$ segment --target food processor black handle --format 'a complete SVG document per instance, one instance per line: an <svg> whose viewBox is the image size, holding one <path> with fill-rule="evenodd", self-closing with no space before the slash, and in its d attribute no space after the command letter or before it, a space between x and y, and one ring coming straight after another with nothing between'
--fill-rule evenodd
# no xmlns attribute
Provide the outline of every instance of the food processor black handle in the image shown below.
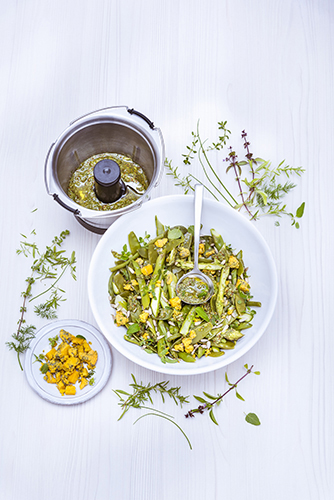
<svg viewBox="0 0 334 500"><path fill-rule="evenodd" d="M145 121L146 121L151 129L154 129L154 123L150 120L143 114L137 111L132 108L127 110L131 115L134 114L140 117Z"/></svg>
<svg viewBox="0 0 334 500"><path fill-rule="evenodd" d="M62 207L68 210L76 215L80 215L80 211L77 209L72 208L67 205L61 200L57 194L53 194L53 196L54 200L58 202Z"/></svg>

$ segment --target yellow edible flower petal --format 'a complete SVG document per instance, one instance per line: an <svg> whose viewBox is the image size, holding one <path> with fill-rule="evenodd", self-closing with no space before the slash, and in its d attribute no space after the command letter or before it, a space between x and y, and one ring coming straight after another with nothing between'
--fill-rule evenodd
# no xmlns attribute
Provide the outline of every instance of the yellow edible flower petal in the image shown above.
<svg viewBox="0 0 334 500"><path fill-rule="evenodd" d="M167 243L168 239L166 238L161 238L163 239L159 239L155 242L155 246L158 248L161 248Z"/></svg>
<svg viewBox="0 0 334 500"><path fill-rule="evenodd" d="M143 312L139 315L139 317L141 322L144 323L146 322L149 315L149 313L145 311Z"/></svg>
<svg viewBox="0 0 334 500"><path fill-rule="evenodd" d="M121 326L126 324L127 322L128 324L128 319L121 311L117 311L116 314L116 322L117 326Z"/></svg>
<svg viewBox="0 0 334 500"><path fill-rule="evenodd" d="M151 264L149 264L145 266L141 269L142 274L144 274L146 276L150 275L151 273L152 275L153 269L153 268Z"/></svg>
<svg viewBox="0 0 334 500"><path fill-rule="evenodd" d="M180 256L181 258L185 258L189 256L190 254L190 253L189 249L182 247L181 247L179 251Z"/></svg>
<svg viewBox="0 0 334 500"><path fill-rule="evenodd" d="M181 310L181 299L178 297L176 297L169 300L169 301L172 307L177 310Z"/></svg>
<svg viewBox="0 0 334 500"><path fill-rule="evenodd" d="M239 268L240 262L239 264L239 260L234 256L232 254L229 258L229 267L232 268L237 268L235 269Z"/></svg>
<svg viewBox="0 0 334 500"><path fill-rule="evenodd" d="M245 281L240 279L239 278L236 284L236 287L240 289L241 291L245 293L249 292L250 288L250 284Z"/></svg>

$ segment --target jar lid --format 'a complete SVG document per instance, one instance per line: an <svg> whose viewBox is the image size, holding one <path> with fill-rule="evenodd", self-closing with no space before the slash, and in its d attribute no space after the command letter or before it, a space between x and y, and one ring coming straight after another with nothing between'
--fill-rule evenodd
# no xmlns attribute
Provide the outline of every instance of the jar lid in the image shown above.
<svg viewBox="0 0 334 500"><path fill-rule="evenodd" d="M90 399L100 392L106 384L111 374L112 362L111 353L109 345L102 333L93 326L85 322L78 320L58 320L48 324L40 329L31 343L25 358L25 374L28 382L32 389L41 397L51 403L62 405L72 405L82 403ZM92 385L88 384L81 391L78 383L75 384L76 388L76 395L61 395L56 384L47 383L40 369L42 364L35 360L41 354L46 354L51 348L49 339L59 336L61 330L64 330L72 335L85 338L93 350L97 351L98 357L93 376L94 382Z"/></svg>

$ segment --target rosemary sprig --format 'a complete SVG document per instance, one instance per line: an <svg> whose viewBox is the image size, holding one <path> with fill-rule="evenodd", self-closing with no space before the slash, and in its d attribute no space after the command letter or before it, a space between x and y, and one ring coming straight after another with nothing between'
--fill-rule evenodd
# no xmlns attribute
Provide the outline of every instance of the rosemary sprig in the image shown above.
<svg viewBox="0 0 334 500"><path fill-rule="evenodd" d="M258 375L261 373L258 371L253 371L253 364L249 369L247 364L243 366L246 370L246 373L238 379L236 383L231 383L228 379L227 373L225 373L225 379L229 386L229 389L222 394L219 394L215 396L203 391L204 398L200 396L194 396L195 399L201 403L198 407L190 410L185 414L186 418L191 418L195 417L195 414L198 413L202 414L206 411L209 411L209 416L213 423L219 425L214 415L213 409L215 405L218 406L226 395L233 390L235 390L236 397L244 402L244 399L237 390L237 387L240 382L251 373L255 373L253 374ZM249 423L256 425L260 425L260 422L258 418L255 413L251 413L246 416L245 420Z"/></svg>
<svg viewBox="0 0 334 500"><path fill-rule="evenodd" d="M20 309L20 315L16 332L12 334L13 341L5 342L9 349L13 350L17 353L17 357L21 370L23 370L20 357L29 347L31 341L35 336L36 327L33 325L26 325L25 315L27 311L27 304L32 301L50 292L49 296L44 303L35 306L34 311L40 318L53 319L57 317L57 310L61 301L65 300L63 297L64 290L60 289L57 284L66 271L69 270L73 279L76 279L76 269L75 265L76 261L75 252L73 252L69 258L65 256L65 251L59 249L66 238L70 234L67 230L62 232L52 240L51 245L46 247L44 252L41 254L35 242L29 242L27 237L21 233L22 239L17 254L33 258L30 276L25 280L27 284L25 289L22 293L23 303ZM33 297L32 294L32 288L35 283L44 281L45 280L51 280L51 285L41 293ZM36 235L35 229L30 235Z"/></svg>
<svg viewBox="0 0 334 500"><path fill-rule="evenodd" d="M180 186L186 194L194 189L194 184L200 182L209 193L218 201L222 200L237 210L244 210L251 220L256 220L265 215L276 216L275 224L279 225L278 219L283 216L289 217L292 225L299 229L299 219L304 215L305 203L303 202L295 212L289 211L283 200L297 185L290 181L290 176L295 175L300 176L305 170L301 167L291 167L283 160L277 167L273 167L270 161L266 161L259 157L255 157L250 150L250 144L245 129L241 134L244 152L244 159L239 160L236 151L229 145L228 152L222 159L227 165L226 172L233 171L235 178L238 193L236 197L226 186L222 179L222 174L212 164L209 157L211 151L223 151L230 139L231 131L227 129L227 122L221 120L218 124L219 136L218 141L208 145L206 140L202 140L198 121L196 132L191 132L192 140L191 145L186 147L187 153L182 155L184 164L189 168L195 159L199 162L205 177L205 183L201 181L190 172L185 176L180 175L178 167L173 167L171 161L166 158L165 165L168 174L173 177L176 186ZM237 197L241 198L239 203Z"/></svg>

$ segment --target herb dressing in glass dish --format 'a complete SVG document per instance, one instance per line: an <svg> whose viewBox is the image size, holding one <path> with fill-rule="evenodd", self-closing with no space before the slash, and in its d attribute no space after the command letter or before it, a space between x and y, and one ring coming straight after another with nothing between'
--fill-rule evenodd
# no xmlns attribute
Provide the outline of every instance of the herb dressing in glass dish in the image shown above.
<svg viewBox="0 0 334 500"><path fill-rule="evenodd" d="M94 210L105 211L116 210L130 205L135 202L138 198L144 194L148 187L148 180L142 168L128 157L117 153L102 153L90 157L80 164L79 168L74 171L70 180L68 188L68 196L75 202L81 206ZM112 203L105 203L99 200L96 194L94 186L94 167L99 161L108 159L113 160L120 166L121 178L126 186L125 194L116 201Z"/></svg>

